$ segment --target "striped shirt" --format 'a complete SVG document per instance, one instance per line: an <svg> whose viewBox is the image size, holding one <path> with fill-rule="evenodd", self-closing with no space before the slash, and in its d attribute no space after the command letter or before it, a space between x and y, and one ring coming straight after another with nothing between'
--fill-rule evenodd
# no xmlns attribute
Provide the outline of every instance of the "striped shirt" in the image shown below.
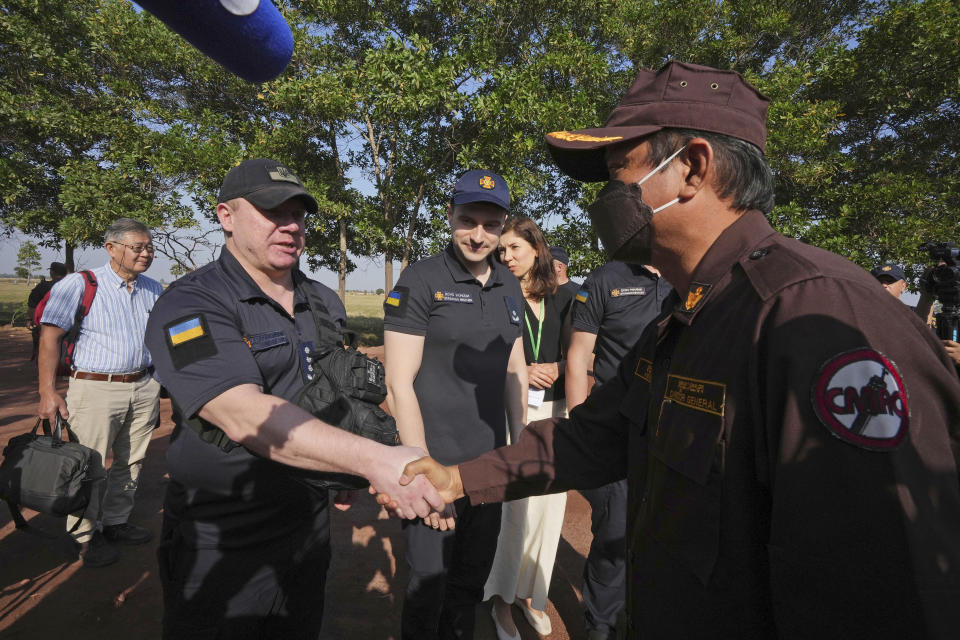
<svg viewBox="0 0 960 640"><path fill-rule="evenodd" d="M143 275L138 276L129 292L125 282L108 264L92 270L98 281L97 291L89 313L83 320L74 355L74 368L83 371L103 373L125 373L139 371L151 365L151 357L144 343L144 335L150 311L163 290L161 283ZM71 327L84 291L84 275L75 272L54 284L40 322L55 325L66 331Z"/></svg>

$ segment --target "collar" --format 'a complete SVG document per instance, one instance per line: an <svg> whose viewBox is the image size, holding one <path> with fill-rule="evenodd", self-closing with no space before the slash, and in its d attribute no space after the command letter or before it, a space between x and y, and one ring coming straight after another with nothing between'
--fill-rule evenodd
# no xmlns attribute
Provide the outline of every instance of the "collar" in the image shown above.
<svg viewBox="0 0 960 640"><path fill-rule="evenodd" d="M447 246L442 255L444 263L455 282L479 282L475 276L463 265L456 253L452 240ZM503 283L501 279L503 266L498 262L492 259L492 254L486 258L491 267L491 272L486 284L482 287L487 288Z"/></svg>
<svg viewBox="0 0 960 640"><path fill-rule="evenodd" d="M683 324L690 325L700 311L707 303L711 296L716 296L726 285L733 267L745 255L749 253L760 243L776 233L760 210L752 210L743 214L722 232L700 261L691 277L688 290L681 299L679 292L674 291L674 310L672 316Z"/></svg>
<svg viewBox="0 0 960 640"><path fill-rule="evenodd" d="M275 304L271 297L267 296L246 270L232 254L224 244L218 259L218 264L230 281L237 289L238 299L242 301L257 300L264 300ZM307 278L299 269L294 269L292 274L295 287L294 303L297 304L305 301L299 285Z"/></svg>
<svg viewBox="0 0 960 640"><path fill-rule="evenodd" d="M113 268L111 263L109 262L104 266L102 279L106 280L105 284L111 286L116 289L127 288L127 281L120 277ZM132 289L136 290L139 286L140 282L140 274L138 274L136 279L132 282Z"/></svg>

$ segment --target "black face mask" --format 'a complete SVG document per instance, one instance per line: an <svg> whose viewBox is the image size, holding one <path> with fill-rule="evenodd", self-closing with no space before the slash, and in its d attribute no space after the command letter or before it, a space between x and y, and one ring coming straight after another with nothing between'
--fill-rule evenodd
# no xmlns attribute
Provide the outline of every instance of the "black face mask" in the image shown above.
<svg viewBox="0 0 960 640"><path fill-rule="evenodd" d="M642 188L636 183L628 185L618 180L613 180L607 183L587 210L594 228L609 258L627 263L638 264L651 264L652 236L650 225L654 212L641 198Z"/></svg>
<svg viewBox="0 0 960 640"><path fill-rule="evenodd" d="M641 185L671 162L679 154L685 149L685 145L668 157L639 181L628 185L618 180L612 180L607 183L587 210L596 231L608 256L612 259L632 264L651 265L652 243L653 238L650 224L654 214L678 202L677 198L655 209L643 202Z"/></svg>

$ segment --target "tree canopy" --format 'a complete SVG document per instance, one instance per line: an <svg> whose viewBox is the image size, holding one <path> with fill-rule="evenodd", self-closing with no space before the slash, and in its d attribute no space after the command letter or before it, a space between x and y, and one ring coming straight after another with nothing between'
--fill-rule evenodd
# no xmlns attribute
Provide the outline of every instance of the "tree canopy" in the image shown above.
<svg viewBox="0 0 960 640"><path fill-rule="evenodd" d="M137 217L157 229L157 246L186 271L208 260L218 242L201 223L212 218L218 184L227 170L246 157L272 156L293 168L320 202L320 213L309 220L307 261L339 271L343 290L353 254L383 257L386 290L393 286L392 260L404 265L438 249L445 241L445 207L456 176L469 168L486 167L505 176L519 212L533 217L571 254L571 274L583 275L604 260L582 211L599 186L577 184L557 172L542 141L546 132L600 125L641 67L657 68L673 58L738 71L771 98L767 155L776 179L777 205L770 219L780 231L869 265L886 260L906 262L915 276L925 259L916 246L928 239L951 240L957 232L960 62L960 7L948 0L806 0L772 4L755 0L549 0L311 0L275 2L293 29L296 44L292 63L277 80L254 86L230 75L136 6L122 0L58 3L47 0L10 0L0 11L0 219L5 231L18 230L49 246L76 247L99 243L104 227L120 216Z"/></svg>

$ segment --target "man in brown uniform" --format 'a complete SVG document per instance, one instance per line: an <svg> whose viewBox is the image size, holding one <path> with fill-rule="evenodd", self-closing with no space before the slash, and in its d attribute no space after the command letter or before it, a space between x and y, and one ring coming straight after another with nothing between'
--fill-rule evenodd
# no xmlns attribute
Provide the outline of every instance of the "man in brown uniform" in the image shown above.
<svg viewBox="0 0 960 640"><path fill-rule="evenodd" d="M465 494L474 504L599 485L628 478L628 621L630 638L956 638L960 624L960 494L957 472L960 426L960 385L938 341L908 309L882 290L866 272L842 258L775 233L763 215L772 209L772 180L763 156L767 100L733 72L673 62L656 73L643 70L604 128L550 134L546 139L561 169L581 181L611 180L589 211L605 247L617 260L651 261L676 288L671 311L652 324L611 380L598 389L569 418L531 423L515 444L451 468L425 458L408 465L405 476L426 473L448 501Z"/></svg>

